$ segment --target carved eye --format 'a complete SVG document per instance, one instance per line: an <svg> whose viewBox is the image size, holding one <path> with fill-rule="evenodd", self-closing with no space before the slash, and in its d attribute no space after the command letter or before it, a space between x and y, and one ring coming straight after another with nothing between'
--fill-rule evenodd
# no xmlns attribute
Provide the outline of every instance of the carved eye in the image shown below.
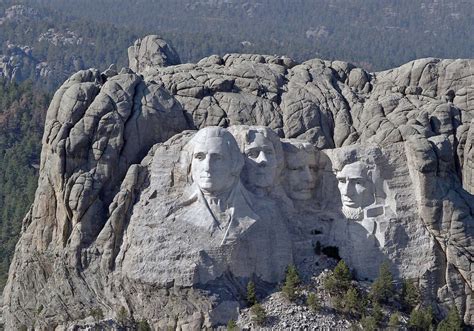
<svg viewBox="0 0 474 331"><path fill-rule="evenodd" d="M196 153L195 155L194 153L194 158L198 160L204 160L206 156L205 155L204 153Z"/></svg>
<svg viewBox="0 0 474 331"><path fill-rule="evenodd" d="M341 183L346 183L346 178L344 178L340 177L342 178L337 178L340 184Z"/></svg>
<svg viewBox="0 0 474 331"><path fill-rule="evenodd" d="M271 149L266 149L265 152L265 154L269 155L273 155L274 153L275 152Z"/></svg>
<svg viewBox="0 0 474 331"><path fill-rule="evenodd" d="M253 151L249 151L247 154L248 157L251 158L258 158L259 154L259 151L255 150L251 150Z"/></svg>

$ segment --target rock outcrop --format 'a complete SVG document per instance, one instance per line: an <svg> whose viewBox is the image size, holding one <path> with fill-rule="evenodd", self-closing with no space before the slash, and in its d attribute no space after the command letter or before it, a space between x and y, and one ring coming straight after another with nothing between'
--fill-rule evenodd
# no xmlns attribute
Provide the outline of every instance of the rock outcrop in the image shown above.
<svg viewBox="0 0 474 331"><path fill-rule="evenodd" d="M359 278L374 279L380 263L388 259L396 279L417 278L426 300L436 304L438 314L445 314L447 305L455 303L467 323L474 323L472 299L474 199L474 104L472 98L474 77L473 60L420 59L389 71L369 73L346 62L314 59L300 64L286 57L239 54L206 57L196 64L180 64L175 50L155 36L147 36L129 49L130 69L84 70L72 76L56 93L48 112L44 133L39 184L33 206L25 218L4 294L5 325L13 330L23 325L45 330L66 328L92 322L89 312L100 307L107 319L114 319L121 306L136 320L146 319L154 328L195 329L225 324L230 318L236 320L243 304L247 282L252 279L263 296L270 293L282 279L286 266L292 262L304 269L315 244L336 247Z"/></svg>

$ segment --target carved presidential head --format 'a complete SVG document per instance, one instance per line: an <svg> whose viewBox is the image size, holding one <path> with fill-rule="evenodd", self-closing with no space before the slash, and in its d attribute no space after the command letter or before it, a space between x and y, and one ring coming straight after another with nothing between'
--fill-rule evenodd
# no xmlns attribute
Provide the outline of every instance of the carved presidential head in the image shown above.
<svg viewBox="0 0 474 331"><path fill-rule="evenodd" d="M244 162L243 157L233 136L226 129L219 127L207 127L198 131L192 139L187 144L186 149L191 158L190 171L191 177L193 181L201 190L205 194L217 195L227 191L237 184Z"/></svg>
<svg viewBox="0 0 474 331"><path fill-rule="evenodd" d="M285 169L284 173L285 189L289 197L295 200L307 200L312 198L316 184L317 159L315 147L311 144L305 141L289 140L285 140L282 145L283 147L285 158Z"/></svg>
<svg viewBox="0 0 474 331"><path fill-rule="evenodd" d="M276 133L269 128L258 126L232 126L229 130L235 137L242 153L245 157L245 164L241 176L242 180L247 188L258 195L267 195L276 182L284 163L283 154L280 139Z"/></svg>
<svg viewBox="0 0 474 331"><path fill-rule="evenodd" d="M336 176L343 206L342 210L346 217L350 219L358 219L362 217L364 208L374 203L375 201L375 188L372 176L372 171L367 164L361 161L356 161L356 162L345 164L341 170L336 171Z"/></svg>

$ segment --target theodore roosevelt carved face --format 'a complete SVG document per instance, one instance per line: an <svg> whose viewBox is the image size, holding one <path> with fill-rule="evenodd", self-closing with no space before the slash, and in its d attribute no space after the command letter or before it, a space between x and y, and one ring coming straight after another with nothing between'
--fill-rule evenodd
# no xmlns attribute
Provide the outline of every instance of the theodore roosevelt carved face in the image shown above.
<svg viewBox="0 0 474 331"><path fill-rule="evenodd" d="M286 184L286 190L289 197L295 200L307 200L311 198L316 185L316 173L317 165L316 152L313 146L309 143L301 141L293 141L291 142L285 142L284 147L286 163L286 168L284 173Z"/></svg>

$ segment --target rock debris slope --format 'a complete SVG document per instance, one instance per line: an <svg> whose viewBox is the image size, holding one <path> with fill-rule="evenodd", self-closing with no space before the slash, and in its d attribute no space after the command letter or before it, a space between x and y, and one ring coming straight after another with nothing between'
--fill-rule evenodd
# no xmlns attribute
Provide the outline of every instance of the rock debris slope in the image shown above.
<svg viewBox="0 0 474 331"><path fill-rule="evenodd" d="M396 278L417 278L426 299L438 304L437 314L445 315L447 305L455 303L467 323L474 323L472 299L474 200L474 60L420 59L385 72L369 73L346 62L315 59L299 64L287 57L241 54L207 57L195 64L179 64L179 57L169 45L155 36L146 36L129 49L130 67L119 71L113 66L102 73L94 69L77 72L57 91L48 111L43 140L39 184L33 206L25 217L4 293L4 318L8 330L24 326L47 330L66 328L90 322L89 312L100 307L106 318L114 318L121 306L137 320L145 319L156 328L197 328L220 325L238 317L248 279L254 280L262 293L272 292L290 262L301 266L317 241L324 246L338 246L340 255L361 278L373 279L380 263L388 259ZM220 163L214 176L226 176L225 197L216 193L213 178L201 178L197 164L217 147ZM355 199L347 187L357 176L364 182ZM259 155L265 156L266 172L252 178Z"/></svg>

